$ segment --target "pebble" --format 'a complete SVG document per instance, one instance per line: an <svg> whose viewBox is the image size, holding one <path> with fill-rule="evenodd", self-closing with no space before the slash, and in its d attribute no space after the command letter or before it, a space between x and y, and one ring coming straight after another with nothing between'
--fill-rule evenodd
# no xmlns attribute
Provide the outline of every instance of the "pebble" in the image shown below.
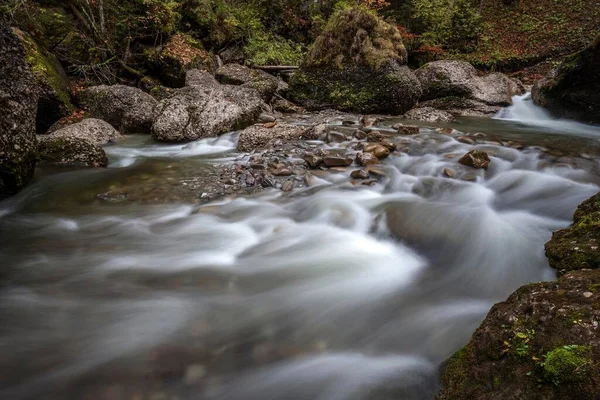
<svg viewBox="0 0 600 400"><path fill-rule="evenodd" d="M187 367L184 378L184 383L187 385L193 385L199 383L206 375L206 366L199 364L195 364Z"/></svg>
<svg viewBox="0 0 600 400"><path fill-rule="evenodd" d="M326 139L327 143L341 143L347 141L347 137L342 133L340 132L332 131L327 133Z"/></svg>
<svg viewBox="0 0 600 400"><path fill-rule="evenodd" d="M352 171L351 176L351 178L356 179L367 179L371 176L369 174L366 170L361 170L363 169L359 170L356 170Z"/></svg>
<svg viewBox="0 0 600 400"><path fill-rule="evenodd" d="M367 133L361 130L356 130L354 133L353 137L359 140L363 140L367 138Z"/></svg>
<svg viewBox="0 0 600 400"><path fill-rule="evenodd" d="M323 163L328 167L334 167L347 166L351 165L353 161L352 158L346 157L347 156L330 155L326 155L323 159Z"/></svg>
<svg viewBox="0 0 600 400"><path fill-rule="evenodd" d="M281 189L283 192L287 192L291 191L294 187L294 183L292 179L285 181L282 186Z"/></svg>
<svg viewBox="0 0 600 400"><path fill-rule="evenodd" d="M395 151L397 148L396 144L392 143L393 142L385 141L386 140L382 141L381 140L380 144L387 148L391 152Z"/></svg>
<svg viewBox="0 0 600 400"><path fill-rule="evenodd" d="M397 129L398 133L404 135L415 135L419 133L419 129L421 129L417 126L411 125L400 125Z"/></svg>
<svg viewBox="0 0 600 400"><path fill-rule="evenodd" d="M589 298L593 296L593 293L591 292L584 292L583 295L585 298Z"/></svg>
<svg viewBox="0 0 600 400"><path fill-rule="evenodd" d="M475 143L475 141L474 140L464 136L460 136L456 138L457 141L463 143L471 145L474 145Z"/></svg>
<svg viewBox="0 0 600 400"><path fill-rule="evenodd" d="M488 154L485 152L477 150L472 150L464 155L458 162L461 164L475 168L480 169L487 169L491 161Z"/></svg>
<svg viewBox="0 0 600 400"><path fill-rule="evenodd" d="M322 163L323 165L323 157L317 155L311 154L306 154L303 158L309 166L311 168L318 168Z"/></svg>
<svg viewBox="0 0 600 400"><path fill-rule="evenodd" d="M379 160L374 154L366 152L360 152L362 153L358 153L356 157L356 161L359 165L363 166L367 166L377 164L379 163Z"/></svg>
<svg viewBox="0 0 600 400"><path fill-rule="evenodd" d="M453 169L447 168L446 167L443 171L443 174L447 177L451 178L455 178L456 174L456 173Z"/></svg>
<svg viewBox="0 0 600 400"><path fill-rule="evenodd" d="M272 174L276 176L289 176L293 174L293 171L290 169L286 167L282 167L284 168L278 168L274 170L271 171Z"/></svg>
<svg viewBox="0 0 600 400"><path fill-rule="evenodd" d="M366 143L363 147L363 151L367 153L371 153L372 154L379 159L382 159L388 157L390 153L390 150L384 146L378 143Z"/></svg>
<svg viewBox="0 0 600 400"><path fill-rule="evenodd" d="M386 172L382 170L377 168L369 168L367 171L372 175L378 177L387 177L387 173L384 173Z"/></svg>

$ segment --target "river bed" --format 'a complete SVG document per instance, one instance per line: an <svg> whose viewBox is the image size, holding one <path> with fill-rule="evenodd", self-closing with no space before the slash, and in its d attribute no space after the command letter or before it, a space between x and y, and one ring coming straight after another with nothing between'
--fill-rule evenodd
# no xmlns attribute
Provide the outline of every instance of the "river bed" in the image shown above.
<svg viewBox="0 0 600 400"><path fill-rule="evenodd" d="M227 400L310 399L327 400L432 399L438 388L438 366L468 341L492 306L525 283L555 279L544 255L544 244L555 230L567 226L577 205L599 191L600 128L564 121L553 121L520 98L515 99L515 107L492 119L463 118L454 123L422 128L417 136L391 136L401 150L381 165L387 176L371 186L353 185L346 172L318 174L289 193L274 188L245 196L230 196L206 202L197 176L214 164L228 164L241 157L234 152L237 133L185 145L160 145L143 136L132 136L106 149L111 162L109 169L60 172L39 169L35 183L18 195L0 204L0 274L0 351L0 397L10 399L188 399ZM488 152L493 160L487 172L460 166L456 159L475 148ZM455 129L479 140L471 145L434 128ZM311 115L287 118L296 123L310 123ZM397 120L387 119L380 124L384 133ZM443 175L445 167L456 171L456 180ZM341 119L329 122L340 129Z"/></svg>

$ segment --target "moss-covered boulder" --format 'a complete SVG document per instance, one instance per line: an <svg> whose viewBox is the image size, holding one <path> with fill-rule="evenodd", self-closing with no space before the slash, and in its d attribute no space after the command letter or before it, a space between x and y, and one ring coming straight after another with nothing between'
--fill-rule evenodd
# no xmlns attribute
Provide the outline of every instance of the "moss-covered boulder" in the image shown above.
<svg viewBox="0 0 600 400"><path fill-rule="evenodd" d="M534 85L532 92L532 97L535 103L546 108L556 116L580 120L584 122L600 123L600 34L587 48L570 56L555 70Z"/></svg>
<svg viewBox="0 0 600 400"><path fill-rule="evenodd" d="M98 144L84 138L74 136L54 135L38 135L38 162L42 164L65 167L106 167L108 164L108 159L102 147Z"/></svg>
<svg viewBox="0 0 600 400"><path fill-rule="evenodd" d="M363 7L355 7L338 11L331 17L320 36L316 40L299 71L290 80L290 98L305 107L314 109L330 107L345 110L366 113L381 113L402 114L412 108L417 102L421 94L420 82L405 64L407 56L400 34L396 28L384 21L371 11Z"/></svg>
<svg viewBox="0 0 600 400"><path fill-rule="evenodd" d="M495 305L468 344L445 363L442 368L442 388L438 398L442 400L495 400L504 399L527 400L560 400L564 399L595 400L600 392L600 332L597 327L600 320L600 270L582 270L566 274L557 281L532 284L521 287L504 302Z"/></svg>
<svg viewBox="0 0 600 400"><path fill-rule="evenodd" d="M545 246L547 257L551 266L561 272L583 269L595 269L600 268L600 193L582 203L578 208L574 216L574 223L568 228L554 232L551 239Z"/></svg>
<svg viewBox="0 0 600 400"><path fill-rule="evenodd" d="M36 159L35 118L38 99L38 92L33 74L25 58L25 51L22 43L7 24L0 17L0 198L14 194L26 185L33 175Z"/></svg>
<svg viewBox="0 0 600 400"><path fill-rule="evenodd" d="M57 58L41 46L28 34L15 28L15 34L19 37L23 44L25 49L27 61L33 71L39 90L39 99L36 117L36 133L41 134L46 133L49 127L60 119L69 115L74 111L74 107L71 102L66 74Z"/></svg>
<svg viewBox="0 0 600 400"><path fill-rule="evenodd" d="M175 88L179 88L184 87L186 72L192 69L196 69L214 71L214 65L213 55L205 49L200 41L184 33L177 33L171 37L167 43L161 48L147 50L147 54L150 70L164 82L168 86Z"/></svg>

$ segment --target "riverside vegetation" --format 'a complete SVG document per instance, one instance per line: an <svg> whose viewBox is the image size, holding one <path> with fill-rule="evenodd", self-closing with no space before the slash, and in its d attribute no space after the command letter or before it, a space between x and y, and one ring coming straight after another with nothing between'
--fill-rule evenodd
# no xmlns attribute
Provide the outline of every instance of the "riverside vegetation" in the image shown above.
<svg viewBox="0 0 600 400"><path fill-rule="evenodd" d="M533 101L555 115L589 124L600 123L600 2L495 0L302 1L274 0L79 0L59 1L9 0L0 7L0 111L0 198L15 199L36 175L36 164L44 174L87 168L106 168L128 138L146 135L156 143L180 143L182 151L192 150L199 141L226 139L236 131L235 159L202 167L202 172L157 167L152 173L165 178L158 189L136 186L134 176L95 196L96 200L113 204L123 202L204 204L230 197L245 197L275 189L285 194L313 187L317 181L343 174L352 187L370 188L398 179L385 164L416 157L439 156L444 167L433 174L449 182L482 182L501 171L506 162L527 164L532 153L544 163L596 171L597 154L569 154L570 145L552 149L513 140L497 139L485 132L460 132L447 124L493 117L531 89ZM467 344L441 365L438 399L596 399L600 390L600 195L596 194L577 208L571 226L555 231L545 246L545 255L558 280L524 285L503 302L495 304ZM455 244L455 238L412 226L415 214L386 206L387 234L417 247L435 243L444 248ZM444 189L428 182L414 188L420 194ZM598 187L578 176L570 187ZM423 173L416 164L402 173ZM17 372L6 379L13 383L20 379ZM204 370L196 365L197 378L201 381Z"/></svg>

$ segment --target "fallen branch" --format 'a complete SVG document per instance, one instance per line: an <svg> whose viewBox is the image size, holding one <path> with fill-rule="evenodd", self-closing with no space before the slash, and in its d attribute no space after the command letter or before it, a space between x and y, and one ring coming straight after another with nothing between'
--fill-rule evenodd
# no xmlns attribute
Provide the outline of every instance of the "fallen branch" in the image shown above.
<svg viewBox="0 0 600 400"><path fill-rule="evenodd" d="M295 70L299 69L299 66L287 66L278 65L274 66L254 66L254 68L259 69L266 71L272 71L279 72L277 71Z"/></svg>

